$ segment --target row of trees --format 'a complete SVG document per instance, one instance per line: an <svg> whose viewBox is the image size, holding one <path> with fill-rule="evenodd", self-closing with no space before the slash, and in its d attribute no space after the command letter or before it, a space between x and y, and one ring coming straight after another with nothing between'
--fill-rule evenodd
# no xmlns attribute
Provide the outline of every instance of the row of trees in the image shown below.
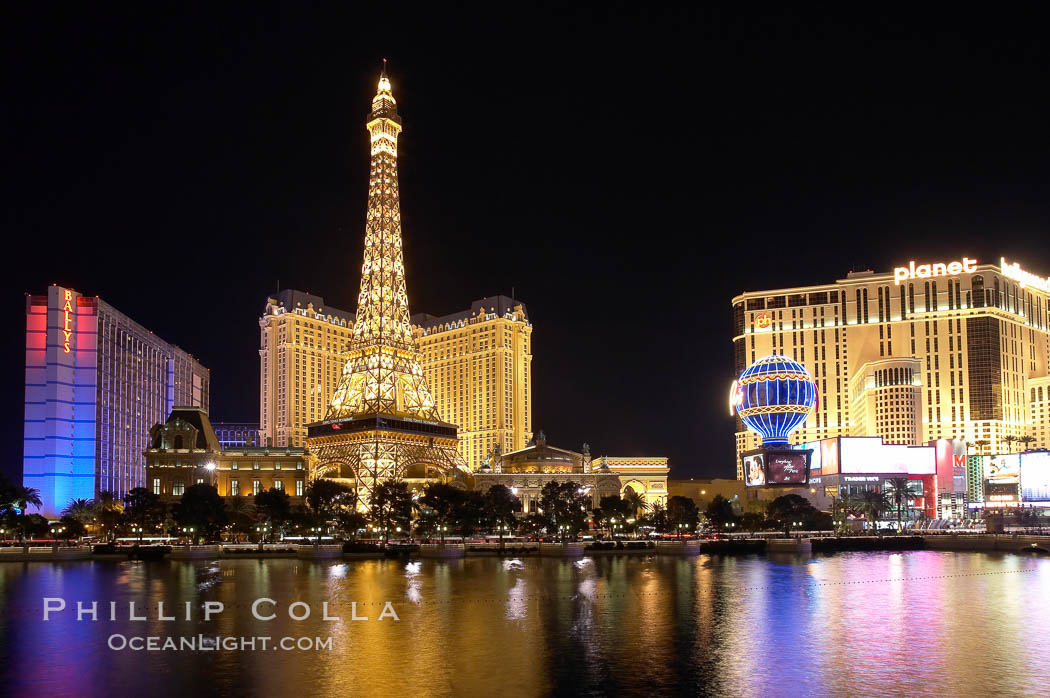
<svg viewBox="0 0 1050 698"><path fill-rule="evenodd" d="M1008 435L1002 438L1010 447L1016 444L1022 444L1026 451L1030 445L1037 441L1036 437L1029 435L1018 436ZM987 439L979 439L971 442L966 442L967 446L975 446L980 453L992 443Z"/></svg>
<svg viewBox="0 0 1050 698"><path fill-rule="evenodd" d="M26 513L29 506L41 507L39 492L0 479L0 518L6 533L25 539L50 535L70 540L85 534L90 527L108 541L119 535L141 537L161 533L197 539L216 539L221 535L258 540L297 533L312 538L329 532L351 540L364 528L386 541L395 533L414 533L428 540L453 535L468 536L480 531L492 531L501 536L512 533L540 533L572 537L592 526L610 534L631 533L643 526L664 533L688 533L707 523L721 530L805 529L817 530L843 526L848 515L863 515L872 526L885 512L896 511L899 525L910 496L907 477L891 479L886 492L867 491L838 499L834 519L798 495L785 495L754 509L739 513L731 502L717 495L702 512L691 498L671 496L665 505L649 505L636 493L603 497L594 509L590 495L574 483L547 483L542 490L536 509L523 519L518 517L522 504L509 488L499 484L482 493L438 483L428 485L420 495L414 495L405 483L380 483L371 492L371 507L367 516L359 511L357 491L333 480L321 479L308 483L302 505L293 505L287 493L274 489L251 496L221 498L214 487L204 484L188 487L180 500L169 507L158 496L143 488L132 489L120 501L105 491L93 500L75 499L63 510L60 522L50 525L42 516Z"/></svg>
<svg viewBox="0 0 1050 698"><path fill-rule="evenodd" d="M837 498L833 514L819 511L803 497L793 494L784 495L766 503L756 502L753 508L738 514L731 502L718 495L711 501L704 512L708 521L717 528L724 530L741 530L753 532L771 529L785 529L818 530L843 529L849 516L863 516L869 528L874 528L878 520L888 513L895 514L899 530L903 528L903 521L907 517L908 503L911 497L908 478L891 478L885 491L867 490Z"/></svg>

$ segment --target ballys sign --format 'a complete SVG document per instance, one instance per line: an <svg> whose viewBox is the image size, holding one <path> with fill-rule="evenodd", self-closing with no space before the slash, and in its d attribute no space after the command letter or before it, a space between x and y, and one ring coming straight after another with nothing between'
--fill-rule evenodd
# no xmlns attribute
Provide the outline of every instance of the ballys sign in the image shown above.
<svg viewBox="0 0 1050 698"><path fill-rule="evenodd" d="M73 299L71 290L64 289L63 298L63 325L62 329L63 335L63 352L67 354L71 352L72 320L72 301Z"/></svg>

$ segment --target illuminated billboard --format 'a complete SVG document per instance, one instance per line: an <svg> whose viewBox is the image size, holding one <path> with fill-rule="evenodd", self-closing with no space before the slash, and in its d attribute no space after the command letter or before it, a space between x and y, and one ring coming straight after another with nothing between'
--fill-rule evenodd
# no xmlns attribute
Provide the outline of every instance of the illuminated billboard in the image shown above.
<svg viewBox="0 0 1050 698"><path fill-rule="evenodd" d="M809 469L808 464L810 452L797 450L784 450L786 451L767 452L766 457L766 486L782 485L805 486L808 482Z"/></svg>
<svg viewBox="0 0 1050 698"><path fill-rule="evenodd" d="M742 454L742 461L745 485L749 487L798 487L808 485L810 472L810 459L812 452L808 449L796 449L781 448L777 449L763 449Z"/></svg>
<svg viewBox="0 0 1050 698"><path fill-rule="evenodd" d="M1045 502L1050 501L1050 452L1031 452L1020 455L1020 478L1021 500L1027 502Z"/></svg>
<svg viewBox="0 0 1050 698"><path fill-rule="evenodd" d="M880 437L840 437L839 442L838 464L840 473L880 473L910 475L933 475L936 471L935 447L929 446L916 447L894 444L884 444ZM827 468L827 460L825 456L823 466Z"/></svg>
<svg viewBox="0 0 1050 698"><path fill-rule="evenodd" d="M984 478L987 484L1016 484L1020 477L1020 454L990 456L984 465Z"/></svg>
<svg viewBox="0 0 1050 698"><path fill-rule="evenodd" d="M743 471L745 478L745 483L748 487L765 485L766 481L765 476L765 454L761 452L743 456Z"/></svg>
<svg viewBox="0 0 1050 698"><path fill-rule="evenodd" d="M812 451L809 467L810 473L810 477L818 477L821 473L821 464L820 441L813 441L792 446L792 449L801 450L808 450Z"/></svg>
<svg viewBox="0 0 1050 698"><path fill-rule="evenodd" d="M828 475L837 474L840 472L839 443L839 438L830 438L820 441L819 449L822 475Z"/></svg>
<svg viewBox="0 0 1050 698"><path fill-rule="evenodd" d="M838 437L833 437L804 443L791 447L797 450L811 450L809 470L811 478L823 475L833 475L839 473L839 460Z"/></svg>

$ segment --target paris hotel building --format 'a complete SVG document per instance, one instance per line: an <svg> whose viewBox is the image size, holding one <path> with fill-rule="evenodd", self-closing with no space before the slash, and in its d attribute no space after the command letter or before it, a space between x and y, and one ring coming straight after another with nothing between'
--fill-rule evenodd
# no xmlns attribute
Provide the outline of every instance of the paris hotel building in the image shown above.
<svg viewBox="0 0 1050 698"><path fill-rule="evenodd" d="M504 295L474 301L469 309L443 316L420 314L412 316L415 338L423 358L423 370L442 420L459 425L459 450L470 467L476 470L497 444L504 453L526 447L531 437L531 325L524 304ZM260 325L260 446L305 446L307 433L306 425L323 419L339 382L353 328L354 314L325 305L322 297L287 289L267 299Z"/></svg>
<svg viewBox="0 0 1050 698"><path fill-rule="evenodd" d="M1050 354L1050 279L1032 274L1002 258L994 262L964 257L956 260L915 260L886 273L850 272L846 277L824 285L746 292L732 299L735 377L756 359L772 354L787 355L805 365L817 383L819 400L806 422L790 436L793 444L837 436L881 436L885 442L916 445L943 438L958 438L972 443L974 452L996 454L1010 451L1014 439L1029 436L1036 440L1029 447L1049 448L1046 405L1050 400L1048 361ZM737 417L737 476L742 478L739 453L758 447L759 436L743 428Z"/></svg>

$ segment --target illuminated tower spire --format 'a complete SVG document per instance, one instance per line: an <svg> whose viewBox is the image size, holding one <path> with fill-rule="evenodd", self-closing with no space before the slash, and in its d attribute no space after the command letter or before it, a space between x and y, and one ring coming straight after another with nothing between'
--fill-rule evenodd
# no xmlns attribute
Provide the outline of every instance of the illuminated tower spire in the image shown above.
<svg viewBox="0 0 1050 698"><path fill-rule="evenodd" d="M356 319L340 386L335 393L326 419L346 418L369 414L399 415L440 421L421 369L421 357L413 341L406 287L402 245L397 168L397 139L402 127L384 65L366 128L370 132L371 162L363 261Z"/></svg>

